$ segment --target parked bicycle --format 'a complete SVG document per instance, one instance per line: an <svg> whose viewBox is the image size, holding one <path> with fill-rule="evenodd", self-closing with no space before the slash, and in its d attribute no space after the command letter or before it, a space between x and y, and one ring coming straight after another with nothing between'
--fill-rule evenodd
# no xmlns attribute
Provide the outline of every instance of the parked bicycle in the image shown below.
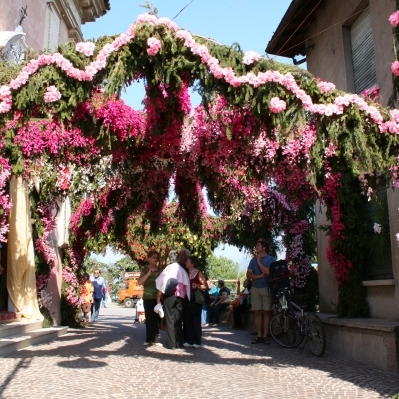
<svg viewBox="0 0 399 399"><path fill-rule="evenodd" d="M270 332L274 340L280 345L287 348L291 348L299 346L306 337L305 347L307 343L310 349L315 356L322 356L326 348L326 337L324 327L318 315L314 313L309 313L305 316L304 308L294 303L290 298L291 293L289 288L285 288L277 293L278 302L274 306L274 315L271 320L270 325Z"/></svg>

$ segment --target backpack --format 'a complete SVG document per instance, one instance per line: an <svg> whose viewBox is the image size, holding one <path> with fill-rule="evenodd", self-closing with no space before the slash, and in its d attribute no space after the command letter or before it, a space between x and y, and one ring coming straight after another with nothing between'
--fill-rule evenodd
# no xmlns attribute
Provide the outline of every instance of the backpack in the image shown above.
<svg viewBox="0 0 399 399"><path fill-rule="evenodd" d="M270 283L271 289L275 292L286 288L290 288L290 278L291 274L286 260L281 260L272 263L269 268L270 274Z"/></svg>

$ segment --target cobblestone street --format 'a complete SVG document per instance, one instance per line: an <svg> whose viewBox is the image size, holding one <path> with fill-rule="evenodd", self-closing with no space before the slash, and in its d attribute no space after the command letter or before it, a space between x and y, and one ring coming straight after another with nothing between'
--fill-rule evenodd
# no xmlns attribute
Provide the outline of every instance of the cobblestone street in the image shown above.
<svg viewBox="0 0 399 399"><path fill-rule="evenodd" d="M251 345L249 331L234 331L226 327L204 329L202 349L181 349L172 351L158 346L144 347L145 329L144 324L133 324L133 310L112 305L101 309L100 322L83 329L70 329L69 333L52 342L30 347L7 356L1 360L0 389L0 399L28 398L32 399L155 398L225 398L229 397L258 399L313 398L390 398L399 391L399 375L384 372L339 358L327 352L322 358L314 357L306 347L301 355L301 348L289 349L282 348L272 341L271 345Z"/></svg>

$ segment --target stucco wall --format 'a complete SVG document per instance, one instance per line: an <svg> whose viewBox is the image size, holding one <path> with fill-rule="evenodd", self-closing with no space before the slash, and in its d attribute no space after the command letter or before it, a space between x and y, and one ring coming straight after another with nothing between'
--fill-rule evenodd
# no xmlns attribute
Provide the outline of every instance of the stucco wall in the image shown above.
<svg viewBox="0 0 399 399"><path fill-rule="evenodd" d="M325 6L317 13L312 27L308 32L309 39L307 45L315 46L307 49L307 67L310 72L323 80L334 82L338 89L346 91L353 91L354 87L350 67L351 60L345 48L348 43L344 25L349 26L356 19L356 15L350 17L366 5L368 1L356 0L349 0L343 1L327 0ZM399 277L399 252L395 234L399 232L399 192L388 189L388 197L390 221L394 280L368 283L366 289L372 317L399 320L399 289L398 285ZM369 0L376 64L377 82L379 86L382 105L386 105L392 90L392 78L390 66L394 58L392 47L392 28L388 21L389 16L395 9L395 3L390 0ZM326 258L326 251L328 244L328 238L319 229L317 232L320 292L320 308L322 312L335 312L335 305L338 299L338 287L333 271ZM317 212L316 225L327 223L323 212Z"/></svg>
<svg viewBox="0 0 399 399"><path fill-rule="evenodd" d="M26 42L29 48L40 51L48 47L49 40L46 36L48 33L48 20L46 16L48 5L46 0L6 0L1 2L0 21L0 30L5 31L14 31L18 25L20 20L20 10L28 4L27 13L27 17L23 20L22 25L23 30L26 34ZM81 25L100 17L106 12L103 0L54 0L50 2L52 8L60 18L59 32L53 33L59 37L55 39L60 45L70 41L78 42L83 40L83 35L81 31Z"/></svg>
<svg viewBox="0 0 399 399"><path fill-rule="evenodd" d="M350 18L365 2L360 0L352 0L340 1L328 0L323 8L317 13L313 24L307 35L309 39L307 45L314 45L313 49L309 47L307 51L307 69L316 76L326 81L334 82L338 89L346 91L353 91L353 84L347 76L346 57L344 49L345 43L344 25L348 26L356 19L356 15ZM392 46L392 28L388 20L389 16L396 9L393 0L370 0L370 8L376 63L377 80L380 87L381 101L382 105L386 105L392 89L392 78L390 66L394 58Z"/></svg>
<svg viewBox="0 0 399 399"><path fill-rule="evenodd" d="M338 284L334 274L334 270L330 265L327 259L326 252L328 245L328 237L326 237L324 232L319 229L318 228L316 233L317 241L318 263L319 291L319 302L320 312L325 313L336 313L338 300ZM317 226L329 225L330 223L327 219L325 213L325 208L318 201L316 204L316 222Z"/></svg>
<svg viewBox="0 0 399 399"><path fill-rule="evenodd" d="M43 46L45 27L46 3L44 0L30 0L28 3L27 16L22 23L23 30L26 34L26 41L28 46L37 50L41 50ZM25 0L15 0L11 1L3 1L1 5L0 20L0 30L5 31L14 31L19 24L20 16L20 10L24 7L26 7L27 1ZM43 23L38 23L38 21L43 21Z"/></svg>

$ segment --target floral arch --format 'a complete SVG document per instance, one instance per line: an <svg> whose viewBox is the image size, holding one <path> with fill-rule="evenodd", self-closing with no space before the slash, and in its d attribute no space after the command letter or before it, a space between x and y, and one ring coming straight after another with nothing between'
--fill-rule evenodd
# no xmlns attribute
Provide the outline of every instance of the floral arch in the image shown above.
<svg viewBox="0 0 399 399"><path fill-rule="evenodd" d="M126 33L113 37L101 37L97 41L66 45L55 54L44 54L10 70L3 68L0 78L1 178L0 204L2 211L0 242L6 240L8 211L11 205L5 188L10 175L21 175L26 181L41 180L41 189L34 194L37 236L36 249L50 270L54 255L46 240L55 223L49 213L56 197L71 196L74 204L71 225L73 239L64 268L64 278L69 284L67 290L70 303L78 304L77 290L80 266L87 252L103 250L106 244L111 242L140 260L151 233L152 243L160 247L180 243L189 246L194 240L198 255L205 255L222 240L241 247L250 248L256 235L283 234L289 259L297 275L297 285L302 286L310 267L310 217L316 200L327 206L331 227L328 257L340 284L344 284L360 255L353 254L354 241L349 236L355 224L347 223L347 216L363 203L382 172L397 187L399 111L383 109L371 98L340 92L330 83L319 81L304 70L267 59L253 52L242 53L239 47L230 48L179 29L173 21L143 13ZM145 111L132 110L119 97L122 90L135 80L143 80L146 88ZM195 108L191 107L188 89L193 85L201 95L204 103ZM171 181L173 180L178 203L166 204ZM203 193L206 187L208 202L219 217L208 216ZM348 202L344 197L349 192L357 197ZM38 279L38 284L44 286L46 277Z"/></svg>

